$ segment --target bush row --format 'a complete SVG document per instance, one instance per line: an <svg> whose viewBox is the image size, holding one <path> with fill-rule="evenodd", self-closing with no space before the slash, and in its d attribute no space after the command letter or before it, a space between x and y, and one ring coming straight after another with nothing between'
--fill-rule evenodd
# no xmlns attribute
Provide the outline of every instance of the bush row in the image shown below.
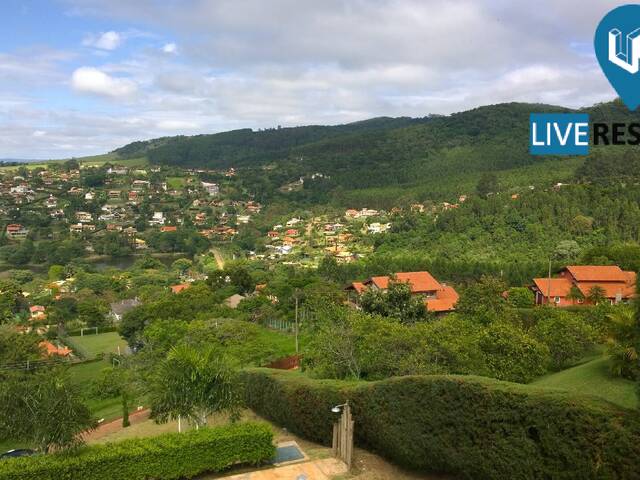
<svg viewBox="0 0 640 480"><path fill-rule="evenodd" d="M258 464L272 458L275 453L272 430L267 424L245 423L213 428L205 428L184 433L172 433L150 438L133 439L120 442L82 447L79 451L66 452L0 461L0 480L143 480L151 478L159 480L190 478L205 472L219 472L237 464Z"/></svg>
<svg viewBox="0 0 640 480"><path fill-rule="evenodd" d="M376 382L352 382L310 379L299 373L252 368L244 373L245 394L248 406L261 415L306 438L329 444L335 415L330 412L331 407L348 400L352 406L357 444L378 452L404 467L435 472L445 472L472 479L640 479L640 417L637 412L623 410L599 399L472 376L416 376L398 377Z"/></svg>

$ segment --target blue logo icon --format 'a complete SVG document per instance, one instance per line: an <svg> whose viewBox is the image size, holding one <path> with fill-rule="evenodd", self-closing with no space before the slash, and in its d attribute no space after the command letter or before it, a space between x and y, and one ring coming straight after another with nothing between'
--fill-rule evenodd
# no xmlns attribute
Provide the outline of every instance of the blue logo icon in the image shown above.
<svg viewBox="0 0 640 480"><path fill-rule="evenodd" d="M622 100L629 109L634 111L640 104L640 5L624 5L609 12L602 20L596 30L594 42L596 56L605 75Z"/></svg>
<svg viewBox="0 0 640 480"><path fill-rule="evenodd" d="M530 137L529 150L532 155L587 155L589 151L589 114L530 114Z"/></svg>

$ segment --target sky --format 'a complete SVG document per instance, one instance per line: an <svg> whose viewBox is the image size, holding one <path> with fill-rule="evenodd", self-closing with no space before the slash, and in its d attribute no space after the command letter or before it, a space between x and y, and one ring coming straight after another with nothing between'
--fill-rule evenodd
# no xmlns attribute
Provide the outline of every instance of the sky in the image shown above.
<svg viewBox="0 0 640 480"><path fill-rule="evenodd" d="M616 97L597 64L591 43L598 21L621 2L602 0L306 0L1 0L0 5L0 158L50 159L105 153L132 141L174 135L189 135L245 128L347 123L377 116L418 116L453 113L484 105L513 101L540 102L579 108Z"/></svg>

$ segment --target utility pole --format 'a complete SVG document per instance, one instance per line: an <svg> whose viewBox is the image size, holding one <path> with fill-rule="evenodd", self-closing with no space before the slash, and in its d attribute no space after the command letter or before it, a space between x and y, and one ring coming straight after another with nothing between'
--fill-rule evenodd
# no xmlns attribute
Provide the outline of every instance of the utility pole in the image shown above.
<svg viewBox="0 0 640 480"><path fill-rule="evenodd" d="M299 293L300 292L296 291L295 298L295 351L297 355L299 352L298 328L298 323L299 297Z"/></svg>
<svg viewBox="0 0 640 480"><path fill-rule="evenodd" d="M551 274L552 262L551 257L549 257L548 276L548 280L547 297L547 301L548 305L550 305L551 281Z"/></svg>

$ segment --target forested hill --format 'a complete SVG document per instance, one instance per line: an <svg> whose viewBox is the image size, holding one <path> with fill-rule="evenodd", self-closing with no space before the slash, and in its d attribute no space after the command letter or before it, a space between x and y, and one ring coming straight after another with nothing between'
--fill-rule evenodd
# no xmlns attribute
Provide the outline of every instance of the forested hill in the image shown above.
<svg viewBox="0 0 640 480"><path fill-rule="evenodd" d="M305 189L316 189L355 203L374 197L382 199L409 196L414 199L443 198L471 189L482 172L493 171L504 177L506 186L571 179L584 159L542 159L528 154L528 132L529 114L533 112L566 112L577 111L561 107L539 104L510 103L482 107L448 116L428 116L421 118L378 118L339 126L312 126L254 131L247 129L208 135L169 137L130 144L114 151L122 158L147 156L151 163L204 168L257 167L276 164L279 168L261 181L263 189L276 189L282 184L302 176L318 172L332 177L320 185L305 185ZM618 101L578 110L590 114L592 121L619 121L640 120L640 115L629 111Z"/></svg>

